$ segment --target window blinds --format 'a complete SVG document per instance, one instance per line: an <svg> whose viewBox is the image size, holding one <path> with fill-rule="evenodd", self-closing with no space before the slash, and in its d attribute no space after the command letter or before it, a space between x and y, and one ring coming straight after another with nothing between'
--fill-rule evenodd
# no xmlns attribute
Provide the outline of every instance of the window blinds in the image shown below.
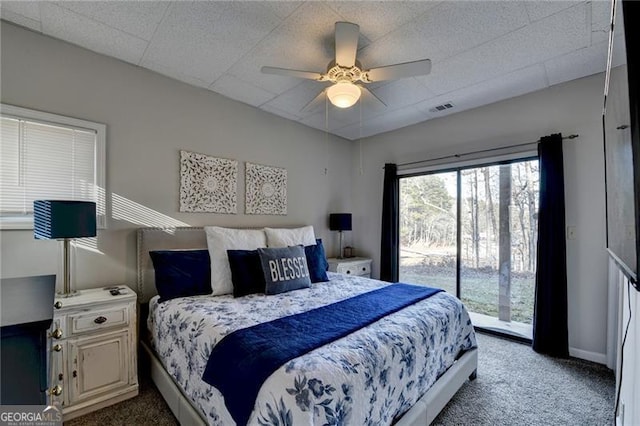
<svg viewBox="0 0 640 426"><path fill-rule="evenodd" d="M0 215L7 216L30 215L33 211L33 200L38 199L68 199L97 202L96 178L96 163L97 135L95 131L88 130L8 117L0 117Z"/></svg>

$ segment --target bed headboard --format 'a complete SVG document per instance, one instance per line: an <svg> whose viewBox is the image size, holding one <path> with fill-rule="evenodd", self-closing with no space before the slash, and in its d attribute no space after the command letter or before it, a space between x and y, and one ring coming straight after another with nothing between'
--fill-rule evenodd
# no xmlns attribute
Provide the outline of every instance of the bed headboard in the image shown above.
<svg viewBox="0 0 640 426"><path fill-rule="evenodd" d="M137 282L136 291L138 295L138 301L141 303L147 303L151 298L157 294L155 283L155 275L149 252L155 250L184 249L207 249L206 233L202 227L173 227L171 228L141 228L137 230Z"/></svg>

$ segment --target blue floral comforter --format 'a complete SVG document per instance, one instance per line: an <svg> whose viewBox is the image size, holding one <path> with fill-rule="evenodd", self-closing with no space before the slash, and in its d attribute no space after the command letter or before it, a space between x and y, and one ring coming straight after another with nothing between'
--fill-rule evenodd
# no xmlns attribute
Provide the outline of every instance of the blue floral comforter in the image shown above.
<svg viewBox="0 0 640 426"><path fill-rule="evenodd" d="M390 424L410 408L454 361L461 352L476 346L475 335L468 314L458 299L442 291L343 338L286 363L266 380L259 393L248 425L369 425ZM231 296L198 296L174 299L158 305L157 297L151 300L148 322L154 348L171 376L177 381L193 404L212 425L235 425L226 408L221 393L201 379L213 347L227 334L239 329L319 307L388 285L384 282L357 277L329 273L331 282L314 284L309 288L272 296L252 295L235 299Z"/></svg>

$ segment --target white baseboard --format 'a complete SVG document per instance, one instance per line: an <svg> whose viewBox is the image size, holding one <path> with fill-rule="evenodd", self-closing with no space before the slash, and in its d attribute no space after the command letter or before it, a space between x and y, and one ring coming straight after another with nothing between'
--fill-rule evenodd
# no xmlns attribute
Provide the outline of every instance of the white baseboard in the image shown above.
<svg viewBox="0 0 640 426"><path fill-rule="evenodd" d="M607 358L606 354L604 354L583 350L569 347L569 352L570 356L601 364L606 365L607 363Z"/></svg>

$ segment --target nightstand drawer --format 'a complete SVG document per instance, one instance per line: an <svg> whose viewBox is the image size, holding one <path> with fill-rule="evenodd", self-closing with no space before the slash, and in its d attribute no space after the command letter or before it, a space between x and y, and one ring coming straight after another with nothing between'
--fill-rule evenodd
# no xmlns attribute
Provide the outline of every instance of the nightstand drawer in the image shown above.
<svg viewBox="0 0 640 426"><path fill-rule="evenodd" d="M365 275L370 274L370 262L364 262L357 264L342 264L337 266L337 272L349 275Z"/></svg>
<svg viewBox="0 0 640 426"><path fill-rule="evenodd" d="M90 331L128 324L129 317L128 306L122 306L117 308L105 310L99 310L69 315L69 319L71 334L78 334Z"/></svg>
<svg viewBox="0 0 640 426"><path fill-rule="evenodd" d="M329 271L349 275L365 277L371 277L371 258L356 257L354 258L331 258L327 259L329 264Z"/></svg>

